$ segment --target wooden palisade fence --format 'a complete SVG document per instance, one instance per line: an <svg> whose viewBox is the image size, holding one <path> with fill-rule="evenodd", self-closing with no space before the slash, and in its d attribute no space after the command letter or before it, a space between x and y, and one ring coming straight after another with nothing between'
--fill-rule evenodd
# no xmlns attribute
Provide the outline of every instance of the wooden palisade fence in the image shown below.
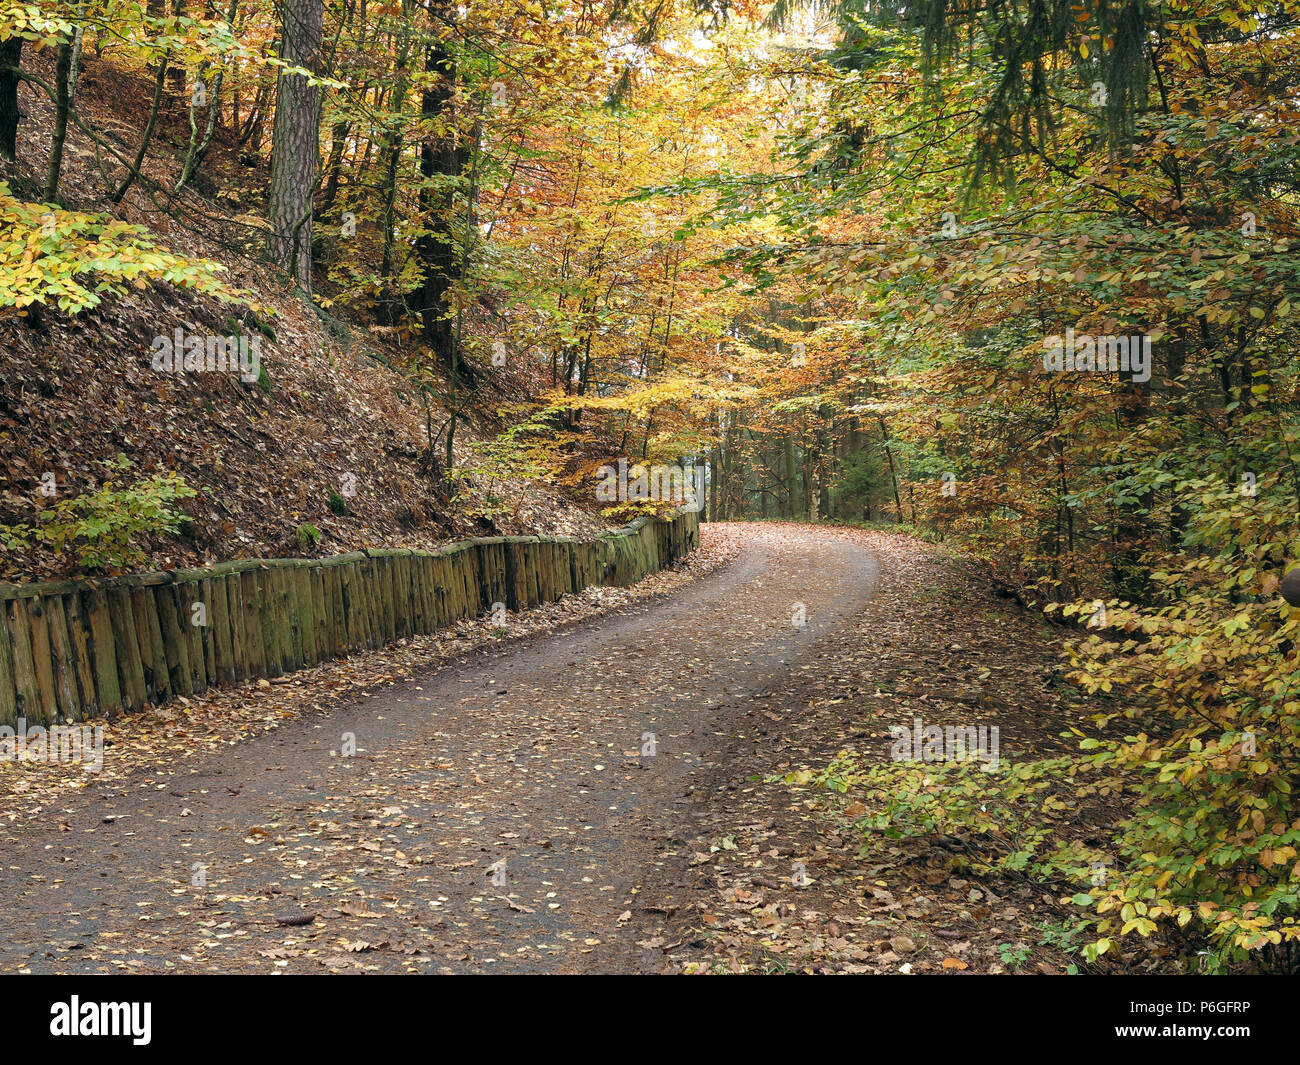
<svg viewBox="0 0 1300 1065"><path fill-rule="evenodd" d="M433 552L403 549L362 551L326 559L243 560L201 569L164 571L95 580L0 586L0 725L61 723L133 710L216 686L281 675L363 648L374 648L490 611L496 602L517 611L593 585L627 586L688 554L698 546L698 513L680 513L667 520L643 518L589 542L566 537L495 537L472 540Z"/></svg>

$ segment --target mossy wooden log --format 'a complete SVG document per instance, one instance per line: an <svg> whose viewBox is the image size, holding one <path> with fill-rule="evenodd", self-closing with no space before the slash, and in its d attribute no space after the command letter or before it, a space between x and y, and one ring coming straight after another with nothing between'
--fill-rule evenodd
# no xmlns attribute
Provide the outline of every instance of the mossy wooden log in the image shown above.
<svg viewBox="0 0 1300 1065"><path fill-rule="evenodd" d="M413 592L412 623L413 632L421 634L433 631L435 624L431 616L429 593L427 560L422 554L414 556L410 559Z"/></svg>
<svg viewBox="0 0 1300 1065"><path fill-rule="evenodd" d="M177 584L177 590L181 624L183 629L190 668L191 687L196 694L205 691L208 686L206 652L204 632L208 619L208 604L203 600L201 582L186 580Z"/></svg>
<svg viewBox="0 0 1300 1065"><path fill-rule="evenodd" d="M512 537L510 545L515 557L514 605L512 609L519 610L526 609L537 604L537 581L534 546L537 538L529 537Z"/></svg>
<svg viewBox="0 0 1300 1065"><path fill-rule="evenodd" d="M301 602L295 587L297 576L296 568L286 566L277 570L277 580L280 586L284 617L284 636L283 647L285 672L292 672L302 668L304 661L302 634L303 619L301 615Z"/></svg>
<svg viewBox="0 0 1300 1065"><path fill-rule="evenodd" d="M340 569L344 613L344 621L343 630L345 651L352 651L364 645L366 641L366 631L359 596L359 582L358 567L353 563Z"/></svg>
<svg viewBox="0 0 1300 1065"><path fill-rule="evenodd" d="M441 608L441 616L440 623L446 625L454 622L462 616L462 596L460 587L457 554L451 551L444 551L439 553L436 559Z"/></svg>
<svg viewBox="0 0 1300 1065"><path fill-rule="evenodd" d="M323 606L319 589L324 585L319 585L321 570L315 565L302 568L301 572L303 604L307 614L304 623L303 646L308 665L316 665L325 655L322 650L323 636L322 629L324 620L322 616Z"/></svg>
<svg viewBox="0 0 1300 1065"><path fill-rule="evenodd" d="M371 577L371 566L368 560L362 558L350 569L355 593L353 608L356 612L359 641L353 645L354 649L370 648L377 645L373 587Z"/></svg>
<svg viewBox="0 0 1300 1065"><path fill-rule="evenodd" d="M212 578L204 577L197 582L198 594L204 606L204 624L200 627L198 635L203 654L205 687L213 687L219 683L218 676L215 630L213 619L217 589ZM220 592L224 599L224 589Z"/></svg>
<svg viewBox="0 0 1300 1065"><path fill-rule="evenodd" d="M43 724L40 693L37 688L36 672L32 654L31 629L28 614L28 604L31 600L24 598L15 598L8 603L7 622L11 639L17 717L26 719L29 724Z"/></svg>
<svg viewBox="0 0 1300 1065"><path fill-rule="evenodd" d="M410 577L409 622L412 636L432 631L426 621L427 608L424 575L424 558L414 554L406 560Z"/></svg>
<svg viewBox="0 0 1300 1065"><path fill-rule="evenodd" d="M59 713L54 681L54 667L46 614L46 599L42 598L28 600L27 606L29 623L31 628L31 643L32 657L42 716L44 723L53 724L57 722Z"/></svg>
<svg viewBox="0 0 1300 1065"><path fill-rule="evenodd" d="M235 681L239 682L247 679L251 676L246 647L246 634L243 625L242 587L240 577L237 573L229 573L222 578L225 585L227 611L230 628L231 649Z"/></svg>
<svg viewBox="0 0 1300 1065"><path fill-rule="evenodd" d="M574 584L572 563L573 555L573 543L570 539L556 543L557 555L557 568L561 578L563 594L571 594L582 589Z"/></svg>
<svg viewBox="0 0 1300 1065"><path fill-rule="evenodd" d="M466 548L462 547L455 548L450 554L449 558L454 608L454 616L458 619L472 617L468 587L467 570L469 562Z"/></svg>
<svg viewBox="0 0 1300 1065"><path fill-rule="evenodd" d="M65 614L67 620L80 692L83 716L88 717L98 716L100 710L98 694L95 686L93 656L89 634L89 625L84 613L81 593L75 592L63 597Z"/></svg>
<svg viewBox="0 0 1300 1065"><path fill-rule="evenodd" d="M268 666L268 676L280 676L291 669L287 630L288 620L280 580L280 573L277 567L269 566L259 572L259 585L261 592L261 610L264 644L266 649ZM272 666L276 672L271 673Z"/></svg>
<svg viewBox="0 0 1300 1065"><path fill-rule="evenodd" d="M356 614L358 642L353 644L353 649L374 647L376 642L373 601L373 589L371 585L369 561L363 558L350 568L354 594L349 610L355 610Z"/></svg>
<svg viewBox="0 0 1300 1065"><path fill-rule="evenodd" d="M579 545L570 544L568 554L568 562L570 573L569 581L570 589L575 592L581 591L584 586L581 582L581 566Z"/></svg>
<svg viewBox="0 0 1300 1065"><path fill-rule="evenodd" d="M272 581L268 569L255 570L252 588L253 608L258 620L258 631L261 637L262 670L259 675L265 677L281 676L283 671L280 656L280 638L276 628L274 592L271 586Z"/></svg>
<svg viewBox="0 0 1300 1065"><path fill-rule="evenodd" d="M545 602L543 591L543 560L544 549L540 542L537 538L532 538L526 546L526 557L528 561L529 595L529 606L540 605Z"/></svg>
<svg viewBox="0 0 1300 1065"><path fill-rule="evenodd" d="M550 545L550 570L552 581L552 600L556 601L573 591L570 574L569 555L567 544L558 540L553 540Z"/></svg>
<svg viewBox="0 0 1300 1065"><path fill-rule="evenodd" d="M324 624L321 570L317 565L302 569L302 591L305 607L308 612L307 626L310 631L304 630L304 654L308 656L309 665L316 665L326 656L323 650L324 635L323 630Z"/></svg>
<svg viewBox="0 0 1300 1065"><path fill-rule="evenodd" d="M359 566L355 563L351 563L339 569L343 609L343 643L344 653L350 653L365 644L365 626L359 599Z"/></svg>
<svg viewBox="0 0 1300 1065"><path fill-rule="evenodd" d="M385 642L390 642L403 636L403 612L402 600L406 590L403 582L402 556L394 553L383 560L385 598L391 605L391 615L392 619L391 634Z"/></svg>
<svg viewBox="0 0 1300 1065"><path fill-rule="evenodd" d="M393 641L396 637L394 598L395 598L394 579L391 558L372 560L375 583L375 603L378 609L377 616L379 637L377 646L382 647Z"/></svg>
<svg viewBox="0 0 1300 1065"><path fill-rule="evenodd" d="M228 577L215 575L207 584L205 595L208 606L209 633L213 659L213 683L224 686L235 683L235 660L233 638L230 621L229 596L227 583Z"/></svg>
<svg viewBox="0 0 1300 1065"><path fill-rule="evenodd" d="M537 603L542 604L551 602L553 598L552 589L554 584L551 572L551 565L552 559L550 542L542 538L534 549L534 567L537 577Z"/></svg>
<svg viewBox="0 0 1300 1065"><path fill-rule="evenodd" d="M399 580L395 580L395 587L398 591L398 636L412 636L421 631L416 622L416 593L415 560L409 555L404 555L398 561L398 572Z"/></svg>
<svg viewBox="0 0 1300 1065"><path fill-rule="evenodd" d="M294 641L294 621L292 611L292 598L290 592L290 572L283 566L278 564L269 568L274 597L274 611L281 666L284 673L290 673L301 666L295 656Z"/></svg>
<svg viewBox="0 0 1300 1065"><path fill-rule="evenodd" d="M329 633L331 651L331 657L338 657L345 653L347 648L346 613L343 596L341 567L324 567L323 572L328 600Z"/></svg>
<svg viewBox="0 0 1300 1065"><path fill-rule="evenodd" d="M61 719L69 722L81 720L83 716L80 688L68 625L63 595L46 596L47 616L55 674L56 694Z"/></svg>
<svg viewBox="0 0 1300 1065"><path fill-rule="evenodd" d="M10 634L9 603L0 599L0 725L15 726L17 718L17 712L12 650L12 639Z"/></svg>
<svg viewBox="0 0 1300 1065"><path fill-rule="evenodd" d="M178 589L173 584L155 588L154 592L170 685L174 695L189 695L193 693L193 681L189 658L189 637L185 629L188 619L182 619Z"/></svg>
<svg viewBox="0 0 1300 1065"><path fill-rule="evenodd" d="M476 617L486 609L490 610L490 604L486 605L482 602L476 565L477 550L471 547L462 552L462 575L466 605L467 617Z"/></svg>
<svg viewBox="0 0 1300 1065"><path fill-rule="evenodd" d="M367 637L366 647L370 649L378 649L383 643L382 578L378 571L379 564L367 557L359 566L361 577L361 603L365 617Z"/></svg>
<svg viewBox="0 0 1300 1065"><path fill-rule="evenodd" d="M318 644L319 638L313 580L313 567L305 561L295 567L295 593L297 598L303 668L309 668L319 660Z"/></svg>
<svg viewBox="0 0 1300 1065"><path fill-rule="evenodd" d="M467 571L475 602L483 605L484 611L490 611L492 599L487 598L488 591L487 568L485 550L481 542L477 540L471 540L467 548Z"/></svg>
<svg viewBox="0 0 1300 1065"><path fill-rule="evenodd" d="M553 540L543 543L546 581L546 602L556 602L567 590L567 574L562 576L559 563L561 547L559 543Z"/></svg>
<svg viewBox="0 0 1300 1065"><path fill-rule="evenodd" d="M509 541L503 544L503 550L505 562L505 585L503 601L509 610L514 611L521 609L521 551L519 545Z"/></svg>
<svg viewBox="0 0 1300 1065"><path fill-rule="evenodd" d="M432 555L421 558L422 565L426 604L426 631L432 631L442 625L441 600L440 591L437 576L437 560Z"/></svg>
<svg viewBox="0 0 1300 1065"><path fill-rule="evenodd" d="M281 569L279 574L282 586L285 609L287 646L286 673L303 668L305 660L302 629L304 622L301 611L301 599L295 587L298 573L296 565L288 565Z"/></svg>
<svg viewBox="0 0 1300 1065"><path fill-rule="evenodd" d="M319 568L311 565L303 565L298 568L298 583L299 609L302 626L301 634L304 668L308 668L318 663L321 659L321 621L318 616L319 606L316 593L315 574L319 572Z"/></svg>
<svg viewBox="0 0 1300 1065"><path fill-rule="evenodd" d="M106 597L102 588L93 587L82 594L81 602L82 610L89 624L89 636L95 686L100 713L113 717L122 706L122 698L118 675L116 656L116 645Z"/></svg>
<svg viewBox="0 0 1300 1065"><path fill-rule="evenodd" d="M453 622L466 616L466 606L463 585L460 556L458 552L452 552L445 555L446 603L448 621Z"/></svg>
<svg viewBox="0 0 1300 1065"><path fill-rule="evenodd" d="M148 700L156 705L171 696L171 687L156 609L155 595L152 589L136 585L129 589L130 604L140 655L140 662Z"/></svg>
<svg viewBox="0 0 1300 1065"><path fill-rule="evenodd" d="M257 572L255 584L255 609L259 619L259 627L261 631L265 664L263 676L273 678L283 675L284 670L281 653L282 639L277 599L273 576L270 570L263 569Z"/></svg>
<svg viewBox="0 0 1300 1065"><path fill-rule="evenodd" d="M478 614L478 601L477 580L474 564L474 549L467 546L457 551L455 564L462 607L462 616L470 619Z"/></svg>
<svg viewBox="0 0 1300 1065"><path fill-rule="evenodd" d="M411 560L409 554L392 559L393 577L395 634L399 637L406 637L412 635L411 620L411 595L412 577Z"/></svg>
<svg viewBox="0 0 1300 1065"><path fill-rule="evenodd" d="M508 579L506 565L506 549L504 541L498 539L491 544L490 551L490 574L492 585L491 603L506 603L507 599Z"/></svg>
<svg viewBox="0 0 1300 1065"><path fill-rule="evenodd" d="M138 710L149 702L143 666L141 649L128 587L117 585L106 589L110 617L115 636L115 652L123 709Z"/></svg>
<svg viewBox="0 0 1300 1065"><path fill-rule="evenodd" d="M374 550L319 560L240 560L201 569L150 573L90 582L44 582L32 585L0 585L0 723L25 715L33 724L96 716L259 677L272 677L363 648L374 648L490 611L498 601L513 611L548 602L595 584L626 586L684 556L699 545L698 514L679 514L670 522L644 518L588 542L566 537L484 537L434 551Z"/></svg>
<svg viewBox="0 0 1300 1065"><path fill-rule="evenodd" d="M448 565L444 557L434 554L427 559L427 577L429 581L433 599L432 608L432 624L436 627L446 626L450 619L446 600L448 583L446 577Z"/></svg>
<svg viewBox="0 0 1300 1065"><path fill-rule="evenodd" d="M187 580L176 584L180 616L189 664L192 691L197 694L207 690L206 658L203 640L203 632L207 609L201 598L201 588L197 582Z"/></svg>
<svg viewBox="0 0 1300 1065"><path fill-rule="evenodd" d="M249 679L267 676L266 647L262 632L257 571L249 570L239 574L243 638Z"/></svg>
<svg viewBox="0 0 1300 1065"><path fill-rule="evenodd" d="M382 607L382 644L391 643L398 635L396 602L397 598L395 558L389 557L377 560L374 564L378 567L379 585L379 596Z"/></svg>
<svg viewBox="0 0 1300 1065"><path fill-rule="evenodd" d="M324 626L322 661L332 658L342 653L340 640L338 636L338 628L342 615L341 588L338 582L338 569L320 567L319 578L322 607L322 622Z"/></svg>
<svg viewBox="0 0 1300 1065"><path fill-rule="evenodd" d="M287 597L284 586L284 572L278 567L269 567L263 575L266 588L266 623L273 638L275 658L279 666L282 675L291 671L293 667L290 629L291 625L288 609Z"/></svg>
<svg viewBox="0 0 1300 1065"><path fill-rule="evenodd" d="M300 667L314 665L317 660L316 642L317 638L311 569L304 566L295 566L291 578L291 589L297 625L297 645Z"/></svg>
<svg viewBox="0 0 1300 1065"><path fill-rule="evenodd" d="M440 617L439 624L444 625L451 624L460 616L458 603L456 565L454 554L442 552L435 558L436 576L438 585Z"/></svg>

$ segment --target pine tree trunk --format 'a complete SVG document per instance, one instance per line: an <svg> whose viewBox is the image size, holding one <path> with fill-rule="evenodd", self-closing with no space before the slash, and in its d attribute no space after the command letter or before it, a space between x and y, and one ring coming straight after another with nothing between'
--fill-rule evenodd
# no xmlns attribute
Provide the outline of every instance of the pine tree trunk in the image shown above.
<svg viewBox="0 0 1300 1065"><path fill-rule="evenodd" d="M305 290L310 291L312 220L312 201L317 167L320 102L320 91L304 75L281 72L278 78L272 149L272 167L269 210L272 232L269 249L274 261L290 274ZM319 73L323 17L323 0L284 0L281 56L287 63Z"/></svg>

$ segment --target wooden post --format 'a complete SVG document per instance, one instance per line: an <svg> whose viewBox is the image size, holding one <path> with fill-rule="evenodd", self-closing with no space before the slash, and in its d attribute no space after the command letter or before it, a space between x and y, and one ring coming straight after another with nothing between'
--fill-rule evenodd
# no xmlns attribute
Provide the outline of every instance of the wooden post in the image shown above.
<svg viewBox="0 0 1300 1065"><path fill-rule="evenodd" d="M32 653L31 631L25 599L15 599L8 602L8 623L11 636L17 716L35 724L43 723L41 705Z"/></svg>
<svg viewBox="0 0 1300 1065"><path fill-rule="evenodd" d="M72 645L71 649L80 690L83 714L88 718L97 716L100 710L99 698L94 679L93 657L90 646L89 624L82 606L82 595L75 591L66 597L64 605Z"/></svg>
<svg viewBox="0 0 1300 1065"><path fill-rule="evenodd" d="M54 685L54 670L49 633L42 596L27 600L28 617L31 628L32 657L42 717L46 724L55 724L58 720L58 708Z"/></svg>
<svg viewBox="0 0 1300 1065"><path fill-rule="evenodd" d="M266 646L262 631L259 583L259 573L252 568L239 574L243 633L248 679L266 676L267 667Z"/></svg>
<svg viewBox="0 0 1300 1065"><path fill-rule="evenodd" d="M343 594L343 566L331 565L324 569L327 589L330 639L333 658L345 654L348 644L346 622L346 613Z"/></svg>
<svg viewBox="0 0 1300 1065"><path fill-rule="evenodd" d="M15 726L17 718L17 705L9 620L8 620L10 600L0 599L0 725Z"/></svg>
<svg viewBox="0 0 1300 1065"><path fill-rule="evenodd" d="M292 581L291 585L297 621L298 641L300 649L299 667L314 665L318 659L317 646L317 631L312 583L312 569L302 564L296 564L291 573Z"/></svg>
<svg viewBox="0 0 1300 1065"><path fill-rule="evenodd" d="M235 661L230 618L227 577L218 575L205 582L204 597L208 607L208 634L213 663L212 682L222 686L235 684Z"/></svg>
<svg viewBox="0 0 1300 1065"><path fill-rule="evenodd" d="M106 598L102 589L95 587L84 593L82 599L83 610L90 624L90 640L94 674L100 712L113 717L122 705L122 696L118 677L115 640Z"/></svg>
<svg viewBox="0 0 1300 1065"><path fill-rule="evenodd" d="M138 636L128 588L115 584L106 590L110 618L114 629L117 666L123 707L128 710L141 709L148 701L148 697Z"/></svg>
<svg viewBox="0 0 1300 1065"><path fill-rule="evenodd" d="M82 707L75 660L62 595L52 595L47 598L46 610L56 677L56 695L62 719L70 722L82 719Z"/></svg>
<svg viewBox="0 0 1300 1065"><path fill-rule="evenodd" d="M239 572L233 571L224 578L228 619L229 621L234 678L235 684L250 677L250 668L248 663L247 636L243 623L242 583Z"/></svg>

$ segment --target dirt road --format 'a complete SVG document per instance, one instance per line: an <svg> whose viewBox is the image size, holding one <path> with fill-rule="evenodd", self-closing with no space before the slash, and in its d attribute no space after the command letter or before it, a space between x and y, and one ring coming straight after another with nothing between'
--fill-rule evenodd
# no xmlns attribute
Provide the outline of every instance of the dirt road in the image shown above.
<svg viewBox="0 0 1300 1065"><path fill-rule="evenodd" d="M742 551L730 565L673 595L539 637L502 644L363 700L340 703L249 740L101 787L93 784L45 814L1 828L0 884L10 912L0 944L0 967L35 972L270 972L382 971L653 972L665 969L665 924L691 888L679 842L701 805L716 805L754 769L741 756L765 724L751 702L862 612L877 585L876 564L868 548L811 528L754 526L741 531Z"/></svg>

